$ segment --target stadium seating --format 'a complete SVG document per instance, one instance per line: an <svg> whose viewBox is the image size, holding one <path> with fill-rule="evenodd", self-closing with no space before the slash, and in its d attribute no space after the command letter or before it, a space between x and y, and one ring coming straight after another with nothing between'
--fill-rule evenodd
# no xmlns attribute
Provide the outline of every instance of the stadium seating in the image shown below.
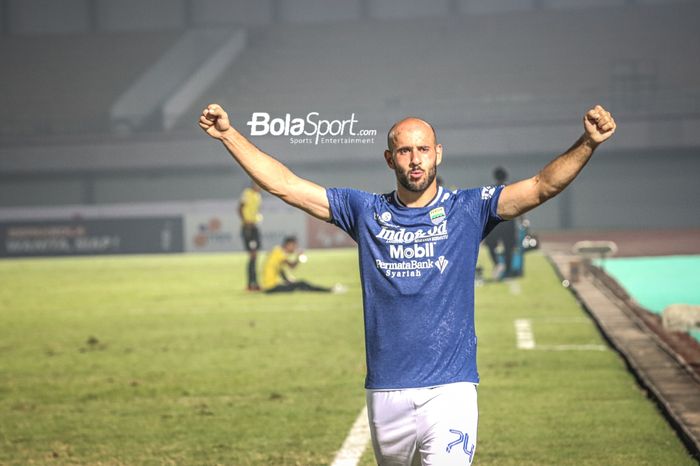
<svg viewBox="0 0 700 466"><path fill-rule="evenodd" d="M626 2L628 6L553 9L553 0L533 11L454 15L450 18L344 20L309 23L259 22L246 28L247 46L217 80L179 117L173 116L173 130L162 132L155 123L140 135L141 124L130 134L110 134L109 112L121 95L159 62L183 36L184 30L157 32L108 32L38 35L0 35L0 54L3 58L0 100L0 206L132 203L177 200L234 198L247 180L212 142L203 137L195 123L204 102L216 101L224 104L241 130L254 111L303 116L315 110L327 119L346 118L355 111L361 128L379 130L377 142L360 145L290 145L283 138L271 137L254 141L314 181L329 186L351 184L365 190L385 189L391 173L357 160L370 160L384 148L382 141L388 125L401 115L418 115L434 123L450 155L448 183L474 187L490 181L491 170L497 163L508 167L514 179L532 174L576 137L583 109L597 101L607 106L624 125L611 148L615 155L593 163L573 189L530 217L539 228L656 226L696 226L698 216L686 215L694 206L697 183L687 182L687 174L698 173L698 116L700 112L700 63L697 59L699 5L696 1L667 5ZM655 179L656 185L669 187L673 203L644 184L620 185L619 179ZM156 103L153 121L160 116Z"/></svg>
<svg viewBox="0 0 700 466"><path fill-rule="evenodd" d="M206 91L200 101L220 101L234 107L239 116L261 111L304 114L315 110L336 118L355 110L367 126L384 125L398 114L419 114L444 127L552 118L557 119L598 98L616 99L616 108L649 114L696 112L700 102L696 76L700 73L700 62L682 58L691 56L700 36L695 20L700 14L700 5L686 2L669 7L649 5L513 12L498 14L398 20L343 21L305 24L280 24L256 26L249 29L249 46L217 82ZM3 36L0 40L0 54L3 58L2 93L0 97L0 138L24 138L34 134L101 133L109 130L108 111L120 95L176 42L179 31L102 33L41 36ZM199 112L199 103L186 112L175 128L192 130L191 118ZM15 111L21 107L42 108L40 115Z"/></svg>
<svg viewBox="0 0 700 466"><path fill-rule="evenodd" d="M3 91L0 95L0 137L6 139L12 137L21 139L49 134L99 132L107 131L109 127L109 109L114 100L175 41L179 34L175 32L131 32L127 33L117 33L23 36L5 36L0 41L0 55L3 59L1 78Z"/></svg>
<svg viewBox="0 0 700 466"><path fill-rule="evenodd" d="M682 59L700 39L696 21L700 8L691 4L669 8L654 6L578 10L525 12L483 16L463 16L451 19L351 22L265 27L252 31L249 47L202 99L220 101L235 107L237 114L249 114L254 111L309 113L316 112L360 111L367 118L385 121L381 114L421 113L441 125L544 118L556 118L603 96L626 104L628 111L658 113L668 106L682 112L687 102L681 91L696 88L700 62ZM191 121L182 121L183 128Z"/></svg>

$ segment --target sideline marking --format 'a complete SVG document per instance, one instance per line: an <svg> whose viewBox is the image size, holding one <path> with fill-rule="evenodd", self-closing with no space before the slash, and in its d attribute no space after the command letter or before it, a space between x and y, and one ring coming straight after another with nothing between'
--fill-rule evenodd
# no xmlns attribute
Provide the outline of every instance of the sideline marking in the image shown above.
<svg viewBox="0 0 700 466"><path fill-rule="evenodd" d="M529 350L536 349L546 351L607 351L606 345L592 344L566 345L546 345L536 346L534 335L532 328L532 323L530 319L516 319L514 322L516 333L516 344L518 349Z"/></svg>
<svg viewBox="0 0 700 466"><path fill-rule="evenodd" d="M356 419L350 431L341 448L336 455L334 460L331 466L356 466L360 459L370 439L370 431L368 422L367 407L365 406Z"/></svg>

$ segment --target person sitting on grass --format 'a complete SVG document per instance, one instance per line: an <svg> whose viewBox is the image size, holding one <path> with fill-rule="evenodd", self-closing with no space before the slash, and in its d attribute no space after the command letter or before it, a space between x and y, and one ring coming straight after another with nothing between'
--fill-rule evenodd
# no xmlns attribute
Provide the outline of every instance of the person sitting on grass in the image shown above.
<svg viewBox="0 0 700 466"><path fill-rule="evenodd" d="M296 280L291 274L288 269L294 269L298 264L306 261L306 257L301 250L297 252L298 242L296 236L288 236L283 239L282 244L274 247L269 253L263 265L262 288L265 293L291 292L297 290L319 292L341 292L346 290L341 284L337 284L332 287L323 287L315 285L303 280Z"/></svg>

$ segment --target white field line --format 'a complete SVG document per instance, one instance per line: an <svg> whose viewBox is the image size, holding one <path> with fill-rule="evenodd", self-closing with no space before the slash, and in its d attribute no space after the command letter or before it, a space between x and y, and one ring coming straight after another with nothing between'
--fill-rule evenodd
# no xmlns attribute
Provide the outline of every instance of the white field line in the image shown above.
<svg viewBox="0 0 700 466"><path fill-rule="evenodd" d="M516 333L516 340L518 349L530 350L535 348L535 344L534 335L532 331L532 327L530 319L518 319L514 321Z"/></svg>
<svg viewBox="0 0 700 466"><path fill-rule="evenodd" d="M337 454L331 466L356 466L358 463L370 439L370 431L368 421L367 409L365 405L356 419L351 429L340 450Z"/></svg>
<svg viewBox="0 0 700 466"><path fill-rule="evenodd" d="M591 323L591 320L584 317L574 316L549 316L547 317L537 318L537 321L540 322L550 324L556 323L561 324L586 324Z"/></svg>
<svg viewBox="0 0 700 466"><path fill-rule="evenodd" d="M516 344L518 349L529 350L535 349L545 351L606 351L607 347L603 345L593 344L569 345L544 345L536 346L534 335L532 328L532 323L530 319L516 319L514 322L516 333Z"/></svg>
<svg viewBox="0 0 700 466"><path fill-rule="evenodd" d="M584 344L580 345L556 345L538 346L537 350L554 351L606 351L607 347L603 345L591 344Z"/></svg>

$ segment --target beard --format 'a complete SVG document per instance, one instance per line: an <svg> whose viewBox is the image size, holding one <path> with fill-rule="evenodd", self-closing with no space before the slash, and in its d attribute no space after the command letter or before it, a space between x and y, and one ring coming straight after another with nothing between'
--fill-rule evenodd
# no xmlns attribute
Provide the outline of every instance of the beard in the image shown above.
<svg viewBox="0 0 700 466"><path fill-rule="evenodd" d="M413 192L421 192L426 190L432 183L435 179L436 175L436 165L434 165L425 172L426 176L420 181L413 181L410 179L409 172L402 172L396 168L395 171L398 182L407 190Z"/></svg>

